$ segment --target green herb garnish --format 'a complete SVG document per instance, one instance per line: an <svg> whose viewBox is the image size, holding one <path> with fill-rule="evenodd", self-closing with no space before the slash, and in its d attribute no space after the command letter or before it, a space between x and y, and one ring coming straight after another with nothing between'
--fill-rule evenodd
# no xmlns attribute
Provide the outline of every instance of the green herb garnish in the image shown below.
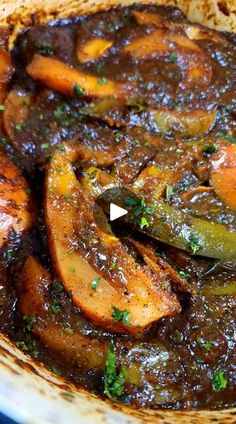
<svg viewBox="0 0 236 424"><path fill-rule="evenodd" d="M149 226L149 224L146 218L145 217L141 217L139 225L140 227L140 229L148 228Z"/></svg>
<svg viewBox="0 0 236 424"><path fill-rule="evenodd" d="M191 277L192 276L188 273L184 271L181 270L178 272L181 277L182 278L186 280L187 282Z"/></svg>
<svg viewBox="0 0 236 424"><path fill-rule="evenodd" d="M173 185L169 184L167 184L166 189L166 194L165 199L166 197L166 202L170 202L169 201L173 193L174 189L173 190Z"/></svg>
<svg viewBox="0 0 236 424"><path fill-rule="evenodd" d="M61 374L61 371L54 366L52 366L51 369L54 374L58 376L62 375Z"/></svg>
<svg viewBox="0 0 236 424"><path fill-rule="evenodd" d="M91 289L96 290L98 286L101 279L101 277L98 277L92 281L91 284Z"/></svg>
<svg viewBox="0 0 236 424"><path fill-rule="evenodd" d="M213 348L214 344L210 341L203 341L205 340L201 337L198 337L197 340L198 344L203 348L208 351L209 351Z"/></svg>
<svg viewBox="0 0 236 424"><path fill-rule="evenodd" d="M107 78L103 77L99 79L98 82L99 85L106 85L108 82Z"/></svg>
<svg viewBox="0 0 236 424"><path fill-rule="evenodd" d="M36 316L34 315L24 315L23 318L25 324L24 325L24 331L30 331L28 332L32 331L34 326L36 322Z"/></svg>
<svg viewBox="0 0 236 424"><path fill-rule="evenodd" d="M73 87L74 93L79 96L83 95L85 93L85 89L77 84L74 84Z"/></svg>
<svg viewBox="0 0 236 424"><path fill-rule="evenodd" d="M104 374L104 394L110 399L114 401L124 401L124 393L125 373L124 368L117 372L116 363L116 356L114 352L114 348L113 344L110 344L108 351L107 357Z"/></svg>
<svg viewBox="0 0 236 424"><path fill-rule="evenodd" d="M55 314L57 314L61 312L61 306L59 301L55 299L53 299L51 303L51 311Z"/></svg>
<svg viewBox="0 0 236 424"><path fill-rule="evenodd" d="M50 43L46 43L42 42L43 43L38 43L36 46L37 50L41 53L45 53L46 54L55 52L54 51L53 47Z"/></svg>
<svg viewBox="0 0 236 424"><path fill-rule="evenodd" d="M61 292L63 291L63 287L59 280L55 279L53 282L52 286L52 290L57 293Z"/></svg>
<svg viewBox="0 0 236 424"><path fill-rule="evenodd" d="M177 54L173 52L174 53L170 53L168 57L168 61L171 62L176 62L178 58Z"/></svg>
<svg viewBox="0 0 236 424"><path fill-rule="evenodd" d="M201 249L202 245L202 241L198 235L196 234L192 234L190 238L189 243L192 253L195 254Z"/></svg>
<svg viewBox="0 0 236 424"><path fill-rule="evenodd" d="M0 111L4 111L5 110L5 106L2 104L0 104Z"/></svg>
<svg viewBox="0 0 236 424"><path fill-rule="evenodd" d="M218 152L218 146L214 144L207 144L209 145L205 145L202 150L205 153L209 154L213 154Z"/></svg>
<svg viewBox="0 0 236 424"><path fill-rule="evenodd" d="M124 310L122 311L117 308L118 307L112 306L113 314L112 312L112 317L113 317L115 321L119 322L123 322L124 325L129 326L130 326L130 313L126 310Z"/></svg>
<svg viewBox="0 0 236 424"><path fill-rule="evenodd" d="M218 136L219 137L227 141L231 144L236 144L236 137L229 133L219 133Z"/></svg>
<svg viewBox="0 0 236 424"><path fill-rule="evenodd" d="M226 378L225 379L225 374L223 370L217 369L219 370L214 371L212 379L212 387L214 391L218 392L223 390L227 388L228 382Z"/></svg>

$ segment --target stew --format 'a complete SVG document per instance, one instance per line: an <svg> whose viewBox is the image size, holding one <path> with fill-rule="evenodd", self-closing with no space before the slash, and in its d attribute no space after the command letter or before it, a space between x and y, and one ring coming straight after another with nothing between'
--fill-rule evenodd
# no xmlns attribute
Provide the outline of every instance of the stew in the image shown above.
<svg viewBox="0 0 236 424"><path fill-rule="evenodd" d="M180 10L172 7L141 6L136 5L31 27L19 36L12 51L7 51L8 33L5 29L0 30L0 268L0 327L25 353L44 363L52 372L115 402L124 402L134 407L185 409L233 407L236 403L236 341L235 336L236 314L236 38L234 34L218 32L188 21ZM113 222L109 218L109 207L112 202L129 212Z"/></svg>

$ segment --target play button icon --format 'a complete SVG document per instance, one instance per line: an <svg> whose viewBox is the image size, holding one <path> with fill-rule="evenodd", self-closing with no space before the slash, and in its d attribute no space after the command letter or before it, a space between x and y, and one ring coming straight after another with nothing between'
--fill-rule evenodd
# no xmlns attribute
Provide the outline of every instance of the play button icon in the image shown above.
<svg viewBox="0 0 236 424"><path fill-rule="evenodd" d="M110 203L110 221L113 221L127 214L128 212L127 210L113 203Z"/></svg>

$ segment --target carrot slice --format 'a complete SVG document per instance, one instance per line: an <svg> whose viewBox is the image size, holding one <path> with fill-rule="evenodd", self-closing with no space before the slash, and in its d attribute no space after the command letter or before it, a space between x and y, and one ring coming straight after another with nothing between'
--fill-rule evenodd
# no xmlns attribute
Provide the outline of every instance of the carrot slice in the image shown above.
<svg viewBox="0 0 236 424"><path fill-rule="evenodd" d="M173 293L163 290L163 276L148 272L142 269L127 252L124 246L115 236L104 233L98 226L93 215L94 201L91 194L77 181L68 151L56 151L51 162L48 174L46 194L46 219L49 236L51 252L56 270L67 291L71 292L74 303L96 324L115 332L122 332L134 334L139 334L150 324L167 315L173 315L180 311L180 306L176 297ZM121 311L123 318L116 320L113 315L114 307ZM97 282L95 291L92 286L93 281ZM111 270L114 263L116 268ZM65 145L63 150L67 150ZM63 171L58 173L58 169Z"/></svg>
<svg viewBox="0 0 236 424"><path fill-rule="evenodd" d="M32 200L27 191L28 186L17 167L0 151L0 173L1 177L0 182L0 248L2 247L9 236L11 230L18 234L20 234L30 227L34 216L34 212L32 206Z"/></svg>
<svg viewBox="0 0 236 424"><path fill-rule="evenodd" d="M103 56L106 51L112 46L113 42L111 41L106 40L102 38L97 37L88 41L86 44L81 47L77 49L77 57L78 61L82 63L86 63L86 62L98 59Z"/></svg>
<svg viewBox="0 0 236 424"><path fill-rule="evenodd" d="M228 206L232 209L236 211L236 145L230 145L222 144L219 149L217 154L214 155L214 159L212 163L212 170L210 180L210 182L214 190L223 203Z"/></svg>
<svg viewBox="0 0 236 424"><path fill-rule="evenodd" d="M183 83L187 84L194 83L209 85L212 77L212 68L205 54L201 48L187 37L170 31L165 29L157 29L141 39L140 38L136 38L129 43L123 50L123 52L129 54L133 58L137 60L148 59L154 59L163 58L171 54L176 54L176 61L184 75L184 79Z"/></svg>
<svg viewBox="0 0 236 424"><path fill-rule="evenodd" d="M31 62L26 68L29 75L34 79L40 82L49 88L63 94L72 95L79 91L80 96L95 97L114 96L119 94L120 86L111 80L107 80L101 83L100 79L88 74L82 72L65 64L59 60L35 54Z"/></svg>

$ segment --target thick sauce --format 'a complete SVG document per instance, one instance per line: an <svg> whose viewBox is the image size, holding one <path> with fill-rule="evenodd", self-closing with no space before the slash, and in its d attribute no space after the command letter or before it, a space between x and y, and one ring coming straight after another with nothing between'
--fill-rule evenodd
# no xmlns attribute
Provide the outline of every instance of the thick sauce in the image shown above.
<svg viewBox="0 0 236 424"><path fill-rule="evenodd" d="M234 35L215 32L189 22L178 9L152 6L140 7L134 6L31 28L19 37L11 54L15 73L8 63L8 78L0 80L0 88L3 94L0 163L0 326L24 352L43 362L54 372L103 396L138 407L186 409L231 407L236 404L236 307L236 40ZM94 220L93 207L98 196L113 186L128 189L132 197L125 195L123 206L132 209L124 224L119 221L110 228L103 214L99 228ZM3 41L0 47L7 48Z"/></svg>

